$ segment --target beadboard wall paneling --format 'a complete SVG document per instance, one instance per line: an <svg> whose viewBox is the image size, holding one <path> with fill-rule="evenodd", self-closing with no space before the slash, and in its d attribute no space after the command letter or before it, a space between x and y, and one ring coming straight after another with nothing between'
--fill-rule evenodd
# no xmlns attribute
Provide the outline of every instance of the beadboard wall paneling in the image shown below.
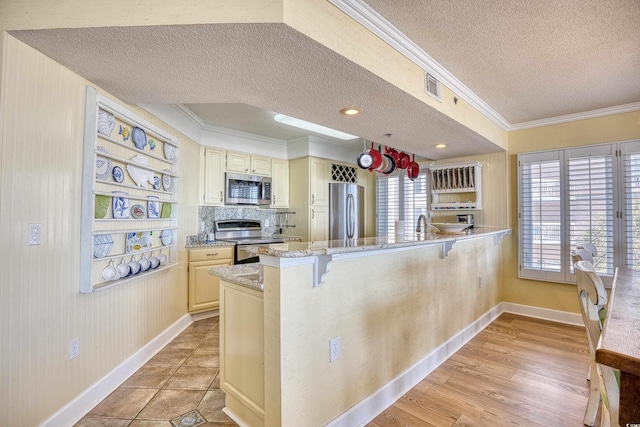
<svg viewBox="0 0 640 427"><path fill-rule="evenodd" d="M186 313L187 303L187 285L185 235L197 234L198 145L136 106L127 107L178 137L181 143L179 232L178 243L180 263L178 267L92 294L79 294L80 210L85 88L90 83L38 52L4 33L3 38L2 77L0 85L0 241L0 425L27 426L38 425L67 404ZM42 223L42 245L28 246L28 228L30 223ZM69 340L79 338L80 356L72 361L68 359Z"/></svg>
<svg viewBox="0 0 640 427"><path fill-rule="evenodd" d="M473 161L479 161L482 165L483 193L483 210L467 210L446 212L448 211L433 212L432 222L457 222L456 214L463 214L470 213L474 215L474 220L475 224L485 226L508 227L509 223L508 194L509 188L508 157L506 152L497 153L477 156L468 156L444 160L436 162L433 164L440 165Z"/></svg>

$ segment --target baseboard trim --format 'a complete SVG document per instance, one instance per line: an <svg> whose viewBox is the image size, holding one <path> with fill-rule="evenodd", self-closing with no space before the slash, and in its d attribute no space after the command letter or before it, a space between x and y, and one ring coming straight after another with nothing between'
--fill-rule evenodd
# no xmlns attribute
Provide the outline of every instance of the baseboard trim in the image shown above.
<svg viewBox="0 0 640 427"><path fill-rule="evenodd" d="M41 427L71 426L75 424L94 407L103 400L172 340L177 336L193 322L191 315L187 314L179 319L106 375L88 388L64 407L40 424Z"/></svg>
<svg viewBox="0 0 640 427"><path fill-rule="evenodd" d="M579 326L584 326L581 314L556 310L507 302L501 302L501 312L523 315L524 316L536 318Z"/></svg>
<svg viewBox="0 0 640 427"><path fill-rule="evenodd" d="M563 323L582 326L583 322L580 314L517 304L505 302L501 302L457 334L452 337L424 358L378 390L330 422L327 426L336 427L365 426L396 401L414 387L427 376L503 313L510 313Z"/></svg>

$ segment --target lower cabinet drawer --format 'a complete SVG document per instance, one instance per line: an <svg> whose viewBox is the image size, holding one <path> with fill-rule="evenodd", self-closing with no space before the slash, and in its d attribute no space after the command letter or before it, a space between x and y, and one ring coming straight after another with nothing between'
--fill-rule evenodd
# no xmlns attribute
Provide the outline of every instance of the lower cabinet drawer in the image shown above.
<svg viewBox="0 0 640 427"><path fill-rule="evenodd" d="M188 262L203 261L213 260L228 259L233 260L234 246L213 246L208 248L191 249L187 252L189 253L188 258Z"/></svg>

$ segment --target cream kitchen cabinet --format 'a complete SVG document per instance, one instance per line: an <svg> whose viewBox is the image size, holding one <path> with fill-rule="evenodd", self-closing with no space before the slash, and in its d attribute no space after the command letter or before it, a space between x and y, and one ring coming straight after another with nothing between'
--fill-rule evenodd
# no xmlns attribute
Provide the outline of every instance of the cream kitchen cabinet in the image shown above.
<svg viewBox="0 0 640 427"><path fill-rule="evenodd" d="M224 190L225 184L224 171L225 151L209 148L204 148L202 157L203 161L203 165L201 165L202 179L200 180L202 187L201 191L202 197L201 201L203 205L218 206L224 205Z"/></svg>
<svg viewBox="0 0 640 427"><path fill-rule="evenodd" d="M233 264L233 246L213 246L205 248L190 249L188 256L188 270L189 274L188 287L188 309L189 313L196 313L216 309L219 307L220 294L219 293L219 278L208 273L209 268L217 266L228 266Z"/></svg>
<svg viewBox="0 0 640 427"><path fill-rule="evenodd" d="M289 164L288 160L273 159L271 160L272 170L272 201L271 208L285 208L289 207Z"/></svg>
<svg viewBox="0 0 640 427"><path fill-rule="evenodd" d="M311 206L328 206L328 185L330 181L331 173L331 161L323 159L311 158L310 161L310 200L309 202Z"/></svg>
<svg viewBox="0 0 640 427"><path fill-rule="evenodd" d="M264 426L265 392L265 383L264 354L265 346L264 317L264 295L262 291L222 280L221 287L220 332L220 387L226 394L225 406L248 425L255 426Z"/></svg>
<svg viewBox="0 0 640 427"><path fill-rule="evenodd" d="M323 206L316 206L310 208L310 222L309 241L324 241L329 239L328 231L329 227L328 208Z"/></svg>
<svg viewBox="0 0 640 427"><path fill-rule="evenodd" d="M244 153L233 152L229 151L226 156L226 170L235 172L246 173L265 176L271 176L271 159L267 157L257 156Z"/></svg>
<svg viewBox="0 0 640 427"><path fill-rule="evenodd" d="M295 234L301 236L303 241L319 241L328 239L328 190L331 179L331 166L334 162L330 160L312 157L289 160L290 186L290 197L289 210L297 212L290 217L290 224L295 226Z"/></svg>

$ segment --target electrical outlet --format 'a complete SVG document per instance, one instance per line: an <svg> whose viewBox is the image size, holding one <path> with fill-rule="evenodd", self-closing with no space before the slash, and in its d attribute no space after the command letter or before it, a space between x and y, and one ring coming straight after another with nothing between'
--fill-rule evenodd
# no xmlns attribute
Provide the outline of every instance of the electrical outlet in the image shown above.
<svg viewBox="0 0 640 427"><path fill-rule="evenodd" d="M336 337L330 340L330 361L331 363L340 358L340 337Z"/></svg>
<svg viewBox="0 0 640 427"><path fill-rule="evenodd" d="M29 225L29 245L40 245L41 243L41 224L37 223L32 223L30 224Z"/></svg>
<svg viewBox="0 0 640 427"><path fill-rule="evenodd" d="M69 344L69 360L71 360L79 356L79 338L74 338L76 339L71 340Z"/></svg>

